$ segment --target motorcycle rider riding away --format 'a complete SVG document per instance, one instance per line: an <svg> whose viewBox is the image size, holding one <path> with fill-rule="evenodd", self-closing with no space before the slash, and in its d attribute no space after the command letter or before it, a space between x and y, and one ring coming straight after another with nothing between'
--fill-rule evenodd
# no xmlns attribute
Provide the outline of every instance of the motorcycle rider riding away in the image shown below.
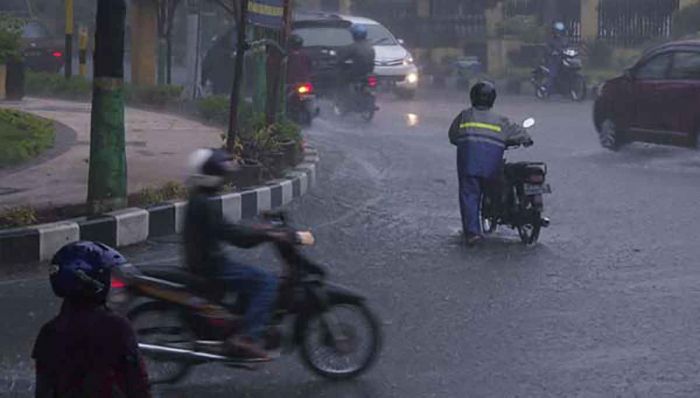
<svg viewBox="0 0 700 398"><path fill-rule="evenodd" d="M59 314L42 327L34 346L32 356L36 362L36 376L35 397L40 398L73 397L107 397L146 398L151 396L146 371L140 356L136 337L128 320L111 312L105 305L111 282L111 269L125 264L126 260L115 250L103 244L84 241L66 245L53 257L50 270L50 283L55 294L64 299Z"/></svg>
<svg viewBox="0 0 700 398"><path fill-rule="evenodd" d="M199 149L190 156L190 172L188 183L190 188L189 203L186 211L184 234L186 264L190 271L197 275L222 281L227 289L245 296L248 304L244 318L245 333L232 336L226 342L226 355L243 359L263 361L270 360L261 341L269 322L272 310L277 298L278 278L272 274L260 268L242 264L223 253L224 245L229 244L242 248L250 248L266 242L278 241L295 242L301 241L303 233L285 232L269 229L254 228L232 223L223 218L221 211L211 199L221 190L233 168L232 157L228 152L220 149Z"/></svg>
<svg viewBox="0 0 700 398"><path fill-rule="evenodd" d="M348 90L352 84L367 78L374 71L375 60L376 54L372 43L367 39L368 33L366 26L359 24L353 24L349 29L355 42L338 50L338 63L341 67L340 84L340 90Z"/></svg>
<svg viewBox="0 0 700 398"><path fill-rule="evenodd" d="M512 123L505 117L491 111L497 96L495 86L489 82L479 82L472 87L470 94L472 107L460 113L454 120L449 130L449 141L457 147L457 164L459 183L459 197L463 231L468 244L472 245L483 239L480 220L480 209L482 194L486 192L496 198L501 198L503 180L502 159L507 143L518 143L528 146L532 145L532 139L522 126Z"/></svg>
<svg viewBox="0 0 700 398"><path fill-rule="evenodd" d="M307 83L311 81L312 67L311 59L302 50L304 41L301 36L294 34L289 37L289 49L287 65L287 84L295 85L301 83Z"/></svg>

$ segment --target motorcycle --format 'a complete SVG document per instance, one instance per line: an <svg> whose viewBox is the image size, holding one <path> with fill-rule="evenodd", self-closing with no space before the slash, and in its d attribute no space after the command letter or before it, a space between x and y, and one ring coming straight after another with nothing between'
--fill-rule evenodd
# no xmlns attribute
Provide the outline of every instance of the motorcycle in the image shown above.
<svg viewBox="0 0 700 398"><path fill-rule="evenodd" d="M313 85L309 82L304 83L290 84L287 88L287 113L292 120L303 126L310 126L314 118L319 115L320 111L316 98Z"/></svg>
<svg viewBox="0 0 700 398"><path fill-rule="evenodd" d="M193 366L209 363L219 363L229 367L254 370L255 363L224 354L224 341L241 328L247 298L226 293L220 282L195 276L180 268L170 266L144 267L124 266L114 273L109 301L111 308L121 308L133 326L153 384L174 383L185 377ZM265 347L273 357L299 349L304 366L323 377L338 380L353 378L368 370L376 360L381 346L381 334L379 321L369 308L363 296L326 280L326 269L303 256L294 244L278 242L275 247L286 266L286 271L280 279L279 297L272 321L264 337ZM277 228L281 231L289 230L284 212L266 214L266 228ZM313 244L313 236L307 232L306 244Z"/></svg>
<svg viewBox="0 0 700 398"><path fill-rule="evenodd" d="M481 217L482 229L485 234L493 234L499 225L506 225L518 231L522 243L529 245L536 243L539 237L541 228L549 226L550 222L548 218L542 216L543 210L543 195L551 192L551 186L544 181L548 170L546 164L541 162L523 162L509 163L504 160L504 190L500 198L495 198L493 193L487 193L482 197L481 210ZM527 129L534 127L535 119L529 118L523 122L522 126ZM507 149L519 147L521 144L507 143Z"/></svg>
<svg viewBox="0 0 700 398"><path fill-rule="evenodd" d="M369 122L374 118L375 112L379 109L376 105L375 91L378 84L377 76L370 75L366 78L350 84L346 91L342 90L337 90L333 102L333 109L335 114L342 117L349 113L359 113L363 120Z"/></svg>
<svg viewBox="0 0 700 398"><path fill-rule="evenodd" d="M532 73L531 81L535 88L536 97L540 99L546 99L553 93L559 93L563 95L568 96L574 101L584 101L587 95L587 86L585 78L581 73L582 66L582 62L579 51L574 48L567 48L560 53L561 63L558 75L554 80L552 92L548 89L547 85L551 72L546 66L542 65L538 66Z"/></svg>

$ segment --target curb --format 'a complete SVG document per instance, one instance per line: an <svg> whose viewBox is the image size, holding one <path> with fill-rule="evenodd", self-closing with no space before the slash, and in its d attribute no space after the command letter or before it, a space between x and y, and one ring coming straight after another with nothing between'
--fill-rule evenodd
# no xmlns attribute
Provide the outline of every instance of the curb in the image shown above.
<svg viewBox="0 0 700 398"><path fill-rule="evenodd" d="M0 231L0 265L48 261L63 245L80 240L90 240L102 242L113 247L123 247L143 242L150 238L160 237L179 233L183 231L186 201L178 201L145 208L129 208L91 218L85 217L46 224ZM314 149L307 147L304 154L304 161L288 172L284 178L267 182L266 185L252 188L245 191L225 194L211 199L218 207L222 215L234 222L254 217L264 211L281 207L290 203L294 199L302 196L316 183L316 166L319 161L318 154Z"/></svg>

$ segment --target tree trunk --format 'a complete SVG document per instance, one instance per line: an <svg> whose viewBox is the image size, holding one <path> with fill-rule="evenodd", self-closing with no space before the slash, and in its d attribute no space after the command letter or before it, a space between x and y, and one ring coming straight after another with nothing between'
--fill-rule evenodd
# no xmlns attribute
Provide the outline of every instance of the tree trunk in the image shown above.
<svg viewBox="0 0 700 398"><path fill-rule="evenodd" d="M238 112L241 90L241 86L243 78L243 68L245 59L246 43L247 14L248 0L241 0L241 10L237 28L237 49L235 62L234 77L230 100L230 116L228 129L226 146L228 151L233 153L235 145L235 141L238 133Z"/></svg>
<svg viewBox="0 0 700 398"><path fill-rule="evenodd" d="M168 85L172 84L172 35L170 31L169 31L166 38L166 63L167 75L166 82Z"/></svg>
<svg viewBox="0 0 700 398"><path fill-rule="evenodd" d="M98 0L95 37L93 90L88 188L88 205L93 214L125 207L127 194L127 169L125 147L123 74L124 39L126 6L125 0Z"/></svg>

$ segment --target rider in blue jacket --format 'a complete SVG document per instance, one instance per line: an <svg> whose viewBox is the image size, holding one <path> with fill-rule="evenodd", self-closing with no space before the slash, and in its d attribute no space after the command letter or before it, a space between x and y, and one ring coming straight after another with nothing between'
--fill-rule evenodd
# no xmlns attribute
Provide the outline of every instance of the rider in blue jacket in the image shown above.
<svg viewBox="0 0 700 398"><path fill-rule="evenodd" d="M497 96L495 86L489 82L479 82L472 87L470 94L472 107L460 113L454 120L449 131L450 142L457 147L457 165L459 180L459 200L464 234L468 244L473 245L482 239L480 217L479 218L482 192L486 189L499 193L502 182L502 161L506 143L520 143L526 146L532 145L532 140L528 133L520 126L512 123L506 118L491 111Z"/></svg>

